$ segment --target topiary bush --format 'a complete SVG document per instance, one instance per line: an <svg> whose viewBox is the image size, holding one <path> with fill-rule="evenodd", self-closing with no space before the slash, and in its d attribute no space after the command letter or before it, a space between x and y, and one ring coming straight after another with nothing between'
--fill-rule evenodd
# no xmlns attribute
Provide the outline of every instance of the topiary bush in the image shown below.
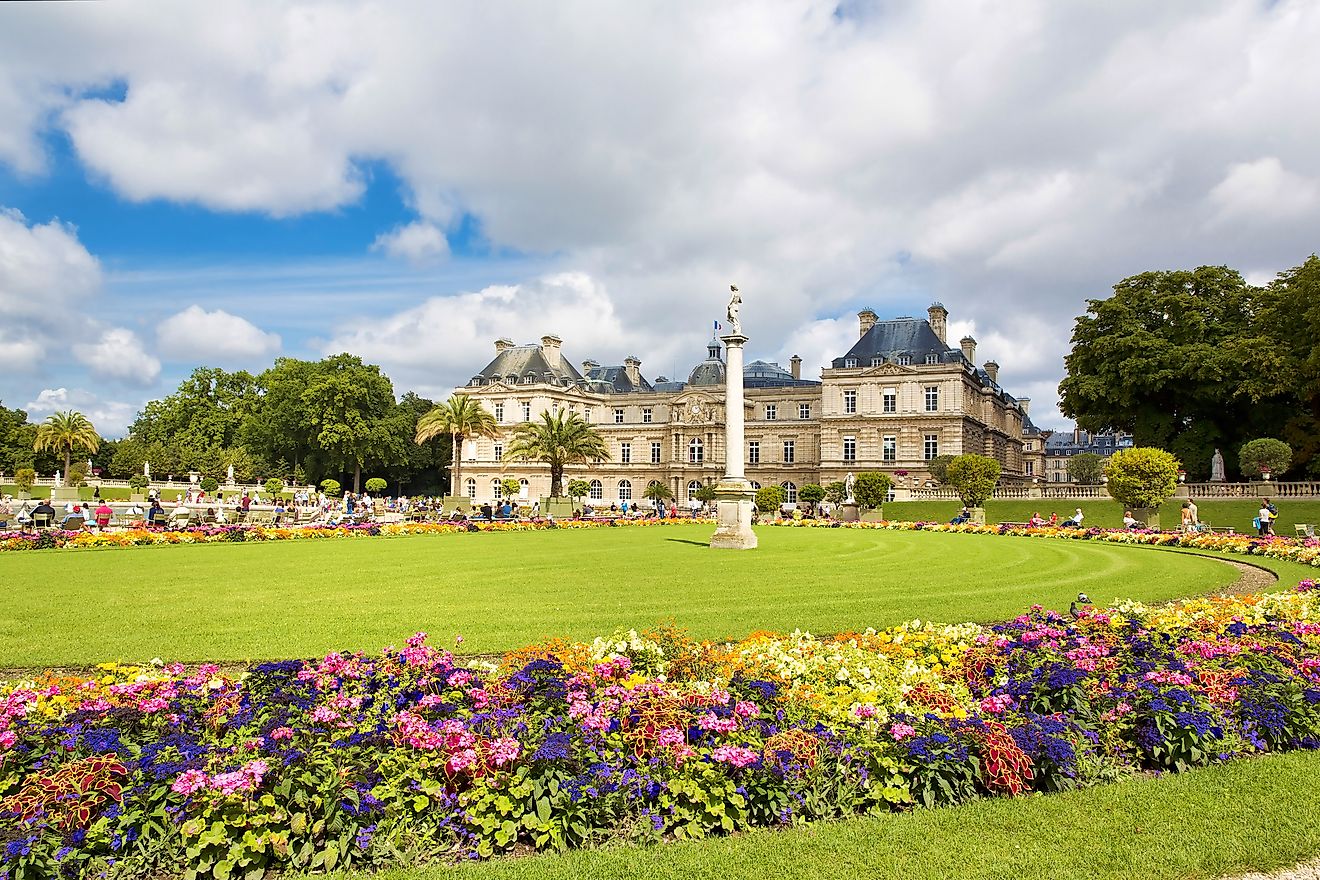
<svg viewBox="0 0 1320 880"><path fill-rule="evenodd" d="M818 484L805 484L799 491L798 495L799 499L811 505L813 509L825 496L825 489Z"/></svg>
<svg viewBox="0 0 1320 880"><path fill-rule="evenodd" d="M1177 478L1180 467L1179 460L1167 451L1149 447L1136 447L1118 450L1111 455L1105 467L1108 493L1127 507L1157 508L1177 490Z"/></svg>
<svg viewBox="0 0 1320 880"><path fill-rule="evenodd" d="M519 497L521 489L521 482L516 478L506 478L501 481L501 486L503 497L511 502L516 501Z"/></svg>
<svg viewBox="0 0 1320 880"><path fill-rule="evenodd" d="M36 476L34 469L25 467L17 469L14 475L14 482L16 487L20 492L29 493L35 484Z"/></svg>
<svg viewBox="0 0 1320 880"><path fill-rule="evenodd" d="M1244 476L1259 477L1268 472L1276 476L1287 471L1292 462L1292 449L1287 443L1273 438L1258 438L1245 443L1239 451L1239 461L1241 472Z"/></svg>
<svg viewBox="0 0 1320 880"><path fill-rule="evenodd" d="M786 492L782 486L766 486L756 491L755 506L759 512L768 513L779 509L786 502Z"/></svg>
<svg viewBox="0 0 1320 880"><path fill-rule="evenodd" d="M199 484L201 490L209 494L213 494L219 490L219 483L216 478L208 476L202 478Z"/></svg>
<svg viewBox="0 0 1320 880"><path fill-rule="evenodd" d="M278 478L270 478L264 482L263 487L266 493L273 496L278 495L284 489L284 481Z"/></svg>
<svg viewBox="0 0 1320 880"><path fill-rule="evenodd" d="M947 483L957 491L964 504L970 508L981 508L986 500L992 497L996 485L1001 473L1001 466L996 459L982 455L969 453L957 456L949 464L947 470Z"/></svg>
<svg viewBox="0 0 1320 880"><path fill-rule="evenodd" d="M80 487L86 485L86 468L80 464L72 464L65 476L65 485L72 487Z"/></svg>
<svg viewBox="0 0 1320 880"><path fill-rule="evenodd" d="M880 508L886 499L889 491L893 485L892 478L883 472L867 471L856 475L854 483L854 499L861 507L871 509Z"/></svg>
<svg viewBox="0 0 1320 880"><path fill-rule="evenodd" d="M337 497L341 492L341 485L337 480L331 479L325 479L319 484L322 492L326 495L332 497Z"/></svg>
<svg viewBox="0 0 1320 880"><path fill-rule="evenodd" d="M582 498L588 495L590 488L588 481L579 479L568 480L565 490L567 494L570 498Z"/></svg>
<svg viewBox="0 0 1320 880"><path fill-rule="evenodd" d="M375 494L383 493L387 487L387 481L379 477L372 477L367 480L365 484L367 492Z"/></svg>

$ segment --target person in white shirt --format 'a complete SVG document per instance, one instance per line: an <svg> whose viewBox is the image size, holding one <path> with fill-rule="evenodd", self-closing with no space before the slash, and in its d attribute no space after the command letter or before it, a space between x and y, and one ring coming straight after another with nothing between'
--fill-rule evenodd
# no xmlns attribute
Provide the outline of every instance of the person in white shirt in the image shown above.
<svg viewBox="0 0 1320 880"><path fill-rule="evenodd" d="M1133 516L1131 510L1126 510L1122 521L1125 528L1131 529L1139 523Z"/></svg>

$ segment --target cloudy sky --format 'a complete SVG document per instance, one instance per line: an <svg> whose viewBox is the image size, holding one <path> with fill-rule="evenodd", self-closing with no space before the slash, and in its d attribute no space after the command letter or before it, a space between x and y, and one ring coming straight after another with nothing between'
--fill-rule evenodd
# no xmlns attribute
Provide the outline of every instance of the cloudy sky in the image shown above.
<svg viewBox="0 0 1320 880"><path fill-rule="evenodd" d="M488 3L229 2L219 3L0 4L0 399L35 416L76 406L112 436L198 364L260 370L278 356L315 357L346 350L384 366L397 388L441 397L487 362L499 335L525 342L557 332L571 360L641 357L646 375L683 375L698 361L731 281L742 287L751 355L782 362L798 352L811 372L851 346L862 306L886 316L919 315L936 298L948 306L955 336L971 331L1011 392L1032 398L1038 423L1064 424L1053 404L1074 317L1119 279L1142 270L1228 263L1263 282L1318 249L1320 208L1320 4L1300 1L1028 2Z"/></svg>

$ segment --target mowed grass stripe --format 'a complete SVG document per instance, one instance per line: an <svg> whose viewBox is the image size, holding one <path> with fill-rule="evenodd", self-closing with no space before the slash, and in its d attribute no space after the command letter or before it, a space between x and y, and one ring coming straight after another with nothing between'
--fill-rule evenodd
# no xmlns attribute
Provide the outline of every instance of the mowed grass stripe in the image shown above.
<svg viewBox="0 0 1320 880"><path fill-rule="evenodd" d="M11 553L1 556L0 668L87 664L112 660L170 659L227 661L312 656L336 649L375 650L424 629L441 645L462 633L465 651L501 651L553 637L583 638L671 621L703 637L740 636L757 629L835 632L890 625L917 617L945 622L997 620L1016 615L1035 602L1062 609L1082 590L1101 603L1120 597L1157 601L1224 587L1236 578L1233 568L1208 559L1098 543L907 532L760 528L760 548L752 552L713 552L705 545L712 527L693 526L165 547L99 551Z"/></svg>

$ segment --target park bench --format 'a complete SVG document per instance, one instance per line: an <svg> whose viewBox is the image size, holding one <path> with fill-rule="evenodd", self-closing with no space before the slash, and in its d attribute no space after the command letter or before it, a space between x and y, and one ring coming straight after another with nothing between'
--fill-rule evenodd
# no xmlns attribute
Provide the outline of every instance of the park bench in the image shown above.
<svg viewBox="0 0 1320 880"><path fill-rule="evenodd" d="M1311 524L1296 523L1295 528L1296 536L1300 538L1316 538L1315 525Z"/></svg>

